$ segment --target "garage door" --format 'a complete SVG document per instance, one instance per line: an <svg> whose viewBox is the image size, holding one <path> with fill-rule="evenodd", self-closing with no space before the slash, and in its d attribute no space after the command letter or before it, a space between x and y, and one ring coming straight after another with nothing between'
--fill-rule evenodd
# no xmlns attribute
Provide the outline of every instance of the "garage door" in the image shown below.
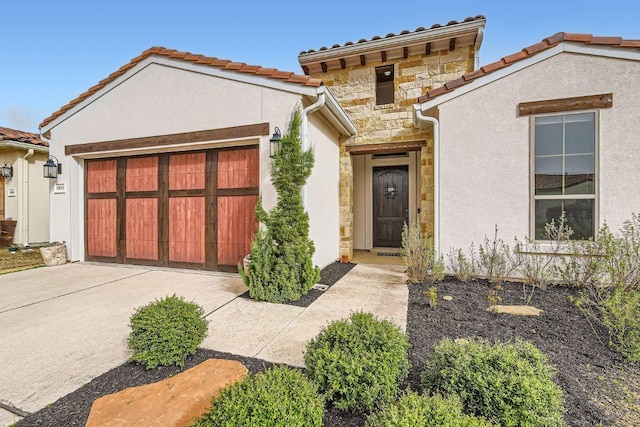
<svg viewBox="0 0 640 427"><path fill-rule="evenodd" d="M252 239L257 228L255 209L259 191L259 155L257 146L239 148L109 159L87 160L85 164L86 201L85 212L86 260L229 271L236 271L237 265L250 250Z"/></svg>

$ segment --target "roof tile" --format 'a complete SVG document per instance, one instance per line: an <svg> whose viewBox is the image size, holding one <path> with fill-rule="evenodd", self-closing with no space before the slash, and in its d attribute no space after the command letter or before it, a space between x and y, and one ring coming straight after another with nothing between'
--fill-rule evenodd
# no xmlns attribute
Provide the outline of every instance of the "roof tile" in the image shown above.
<svg viewBox="0 0 640 427"><path fill-rule="evenodd" d="M34 133L26 132L9 128L0 127L0 142L5 141L12 141L42 146L49 147L48 143L40 139L39 135Z"/></svg>
<svg viewBox="0 0 640 427"><path fill-rule="evenodd" d="M542 41L526 48L519 52L507 56L496 62L484 66L455 80L448 82L443 86L429 91L418 98L418 102L422 103L449 92L476 79L484 76L527 58L555 46L562 41L583 43L588 44L608 45L615 48L640 48L640 40L626 40L619 37L595 37L590 34L577 34L560 32L542 40Z"/></svg>

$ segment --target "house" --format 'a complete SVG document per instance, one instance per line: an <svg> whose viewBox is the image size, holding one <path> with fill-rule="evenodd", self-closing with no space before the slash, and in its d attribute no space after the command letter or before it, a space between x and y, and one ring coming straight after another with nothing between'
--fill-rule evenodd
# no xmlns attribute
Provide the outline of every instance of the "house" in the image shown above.
<svg viewBox="0 0 640 427"><path fill-rule="evenodd" d="M255 205L260 194L267 209L275 205L276 195L270 181L270 138L279 129L286 130L292 113L296 108L303 108L302 138L304 147L315 150L316 166L304 190L306 208L310 215L310 236L315 242L314 262L322 267L338 259L339 235L326 231L339 228L339 173L337 159L341 141L356 134L356 128L328 89L320 80L307 76L184 52L155 47L149 49L41 122L41 133L51 141L51 152L64 167L54 181L60 191L51 194L51 240L66 241L69 259L236 271L238 262L250 252L251 240L256 230Z"/></svg>
<svg viewBox="0 0 640 427"><path fill-rule="evenodd" d="M417 99L431 90L474 70L477 66L486 21L483 15L463 20L392 34L302 52L298 58L305 74L321 80L327 85L358 129L358 134L340 143L340 256L343 261L352 260L354 249L369 249L400 246L402 228L405 221L419 221L424 233L434 234L434 140L432 127L414 126L414 105Z"/></svg>
<svg viewBox="0 0 640 427"><path fill-rule="evenodd" d="M0 126L0 167L3 167L3 173L0 177L0 221L17 221L8 228L13 228L13 240L9 239L6 232L0 235L0 242L5 246L13 244L27 246L49 241L49 181L43 177L43 166L48 159L49 145L36 134L21 131ZM4 232L8 223L5 223Z"/></svg>
<svg viewBox="0 0 640 427"><path fill-rule="evenodd" d="M625 40L618 37L597 37L587 34L558 33L520 51L429 91L418 99L414 124L431 129L436 118L436 133L439 137L439 154L434 159L439 178L434 197L435 209L436 239L444 252L451 248L468 248L471 242L479 243L498 226L500 235L505 241L526 236L544 241L544 225L564 213L577 238L591 238L605 222L615 231L635 212L640 212L640 150L638 146L640 131L640 40Z"/></svg>

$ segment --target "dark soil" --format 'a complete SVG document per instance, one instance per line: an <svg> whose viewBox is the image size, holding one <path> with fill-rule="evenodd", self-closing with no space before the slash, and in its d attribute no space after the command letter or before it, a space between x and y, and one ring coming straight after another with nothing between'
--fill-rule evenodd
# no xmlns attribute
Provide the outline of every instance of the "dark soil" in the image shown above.
<svg viewBox="0 0 640 427"><path fill-rule="evenodd" d="M320 273L321 277L319 283L330 287L351 270L357 264L336 262L322 269ZM290 301L283 304L301 307L307 307L325 292L317 289L311 289L308 293L304 295L299 299L295 301ZM248 290L239 296L245 298L250 298Z"/></svg>
<svg viewBox="0 0 640 427"><path fill-rule="evenodd" d="M568 426L591 427L601 422L605 425L640 425L640 368L636 365L625 364L621 356L601 343L606 334L596 329L601 339L581 314L568 300L568 296L576 295L576 291L563 287L552 287L544 291L537 290L530 304L545 311L540 317L523 317L487 312L487 295L494 285L484 281L465 284L449 278L436 284L438 291L438 304L432 309L422 292L434 284L410 285L407 331L413 346L409 354L412 365L409 377L403 387L421 391L420 379L423 363L432 354L434 346L443 338L461 338L480 337L490 340L510 340L520 337L530 341L542 350L557 369L556 381L564 391L568 411L565 418ZM158 381L179 372L180 368L166 367L148 371L138 365L127 363L104 374L46 408L22 420L15 427L36 426L83 426L87 418L92 402L98 397L130 387ZM210 357L225 358L241 361L253 373L272 365L261 360L201 349L187 360L187 369ZM364 426L365 415L341 412L329 406L325 413L324 426ZM514 305L523 304L522 284L505 284L501 304ZM454 297L450 302L441 298L446 295Z"/></svg>

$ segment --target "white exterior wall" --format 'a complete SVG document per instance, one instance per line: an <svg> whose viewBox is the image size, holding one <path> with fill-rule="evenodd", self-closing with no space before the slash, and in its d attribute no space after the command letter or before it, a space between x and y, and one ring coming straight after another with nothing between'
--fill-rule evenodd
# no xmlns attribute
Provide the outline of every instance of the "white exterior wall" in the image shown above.
<svg viewBox="0 0 640 427"><path fill-rule="evenodd" d="M128 78L93 102L51 129L51 153L63 163L63 172L57 179L57 183L66 183L66 194L51 194L51 239L67 242L69 260L84 260L84 158L65 156L64 147L68 145L179 133L247 125L268 122L271 134L277 125L283 132L287 129L294 108L302 106L302 95L247 83L235 81L154 63ZM260 188L264 205L267 210L275 205L276 194L271 184L269 149L269 135L259 137L261 162L260 169ZM331 254L320 253L320 249L328 251L326 242L317 248L316 256L318 260L337 258L337 245L331 249ZM316 130L313 135L319 139L318 147L336 136L318 138L327 128L321 130ZM135 155L137 151L129 150L118 155ZM246 144L256 144L257 138L246 139ZM323 147L319 150L324 159L328 156ZM208 148L215 147L217 143L212 143ZM337 169L337 155L334 160Z"/></svg>
<svg viewBox="0 0 640 427"><path fill-rule="evenodd" d="M310 237L314 242L316 251L313 260L314 264L322 268L338 260L339 256L339 151L339 133L328 124L322 117L320 112L316 111L308 116L308 137L307 144L313 149L315 161L313 171L304 190L304 198L306 209L309 215Z"/></svg>
<svg viewBox="0 0 640 427"><path fill-rule="evenodd" d="M13 166L14 176L10 179L5 181L5 194L1 196L5 198L5 218L11 218L17 221L14 237L14 243L20 245L30 245L49 242L49 180L43 177L43 165L47 158L47 154L40 152L36 152L25 160L23 157L27 154L27 150L8 150L0 152L0 166L7 162ZM15 196L8 197L9 189L15 190Z"/></svg>
<svg viewBox="0 0 640 427"><path fill-rule="evenodd" d="M613 107L600 109L598 116L599 129L597 145L599 152L597 211L599 226L605 221L616 231L633 212L640 212L640 150L639 146L640 124L638 117L640 110L640 63L628 60L562 53L441 104L438 108L441 126L440 174L441 190L441 251L446 254L450 248L468 248L472 241L477 245L483 241L485 234L492 237L495 223L499 228L499 234L505 242L512 244L514 236L521 238L530 233L530 144L531 116L518 117L517 111L518 103L524 102L613 93Z"/></svg>

